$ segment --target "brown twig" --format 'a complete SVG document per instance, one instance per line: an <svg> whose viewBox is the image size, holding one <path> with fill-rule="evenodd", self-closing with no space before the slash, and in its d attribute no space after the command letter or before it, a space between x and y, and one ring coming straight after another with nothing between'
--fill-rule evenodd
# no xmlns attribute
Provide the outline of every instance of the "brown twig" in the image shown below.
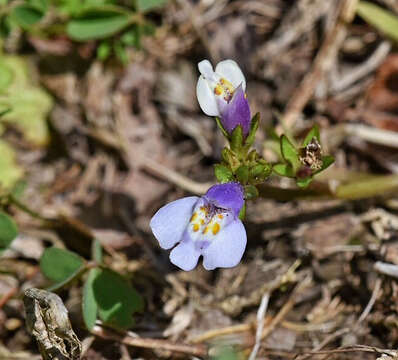
<svg viewBox="0 0 398 360"><path fill-rule="evenodd" d="M336 19L335 23L326 35L323 43L313 63L312 69L306 75L288 103L283 118L283 125L287 128L291 128L307 103L312 96L316 86L323 74L327 71L336 55L337 51L345 36L346 28L345 24L351 22L355 14L356 4L358 0L342 0L340 4L339 14Z"/></svg>
<svg viewBox="0 0 398 360"><path fill-rule="evenodd" d="M163 350L182 353L200 357L203 357L207 355L208 351L207 346L200 344L179 344L171 342L166 340L160 339L143 338L137 337L133 337L127 334L119 334L110 330L108 330L100 326L96 325L91 332L95 335L104 339L116 341L124 344L129 346L152 349Z"/></svg>

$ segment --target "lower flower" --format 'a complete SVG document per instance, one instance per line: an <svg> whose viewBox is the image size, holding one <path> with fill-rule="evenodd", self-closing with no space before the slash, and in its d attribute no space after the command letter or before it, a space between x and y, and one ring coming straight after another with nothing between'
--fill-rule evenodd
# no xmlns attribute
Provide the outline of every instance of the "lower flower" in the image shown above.
<svg viewBox="0 0 398 360"><path fill-rule="evenodd" d="M174 247L170 254L171 262L185 271L189 271L196 267L200 256L203 256L203 265L205 269L212 270L218 267L225 268L236 266L242 258L247 243L246 231L239 217L240 211L244 204L243 189L239 183L227 183L212 186L203 197L192 196L180 199L172 202L159 209L151 220L150 226L162 249L170 249Z"/></svg>

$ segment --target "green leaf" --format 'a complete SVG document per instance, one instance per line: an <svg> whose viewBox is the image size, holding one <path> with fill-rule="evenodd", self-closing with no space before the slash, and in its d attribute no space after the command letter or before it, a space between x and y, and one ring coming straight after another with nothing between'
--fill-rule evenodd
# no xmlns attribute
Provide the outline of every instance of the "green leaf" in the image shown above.
<svg viewBox="0 0 398 360"><path fill-rule="evenodd" d="M245 184L248 182L249 176L249 170L247 166L243 165L241 165L236 171L236 176L239 182L244 185Z"/></svg>
<svg viewBox="0 0 398 360"><path fill-rule="evenodd" d="M6 90L11 83L13 78L13 74L11 69L3 62L0 59L0 92Z"/></svg>
<svg viewBox="0 0 398 360"><path fill-rule="evenodd" d="M63 284L68 282L76 276L84 266L84 261L81 257L74 253L70 251L54 247L51 247L46 249L40 259L40 267L43 274L48 278L54 282L58 284Z"/></svg>
<svg viewBox="0 0 398 360"><path fill-rule="evenodd" d="M167 0L136 0L136 5L138 10L142 12L145 12L151 10L155 8L158 8L166 4L167 2Z"/></svg>
<svg viewBox="0 0 398 360"><path fill-rule="evenodd" d="M119 328L129 328L133 323L132 313L143 310L143 299L130 284L119 274L107 269L103 269L95 278L93 284L94 297L99 309L99 315L102 320L109 325Z"/></svg>
<svg viewBox="0 0 398 360"><path fill-rule="evenodd" d="M43 13L45 13L48 9L48 0L29 0L29 4L39 10Z"/></svg>
<svg viewBox="0 0 398 360"><path fill-rule="evenodd" d="M258 113L254 115L254 116L251 120L250 129L249 133L245 141L245 145L250 146L254 143L255 137L257 130L258 130L260 117L260 113Z"/></svg>
<svg viewBox="0 0 398 360"><path fill-rule="evenodd" d="M24 28L29 28L37 23L41 20L43 16L43 12L38 9L34 6L27 4L23 4L13 8L11 12L11 16L14 21L19 25Z"/></svg>
<svg viewBox="0 0 398 360"><path fill-rule="evenodd" d="M88 330L91 330L94 326L97 319L98 311L98 306L95 298L93 286L94 282L101 272L101 270L97 268L94 268L89 271L88 277L84 285L83 289L82 308L83 318L86 326Z"/></svg>
<svg viewBox="0 0 398 360"><path fill-rule="evenodd" d="M16 224L12 218L8 215L5 213L0 211L0 251L2 251L8 248L14 239L17 237L18 233L18 229Z"/></svg>
<svg viewBox="0 0 398 360"><path fill-rule="evenodd" d="M357 7L357 11L358 15L362 17L368 23L395 41L398 41L398 17L390 11L386 10L375 4L365 1L360 1Z"/></svg>
<svg viewBox="0 0 398 360"><path fill-rule="evenodd" d="M286 177L293 178L295 177L295 174L290 164L275 164L273 167L273 171L278 175Z"/></svg>
<svg viewBox="0 0 398 360"><path fill-rule="evenodd" d="M14 151L12 147L2 140L0 138L0 188L10 189L20 180L23 175L23 171L21 167L17 164L16 160L16 156Z"/></svg>
<svg viewBox="0 0 398 360"><path fill-rule="evenodd" d="M243 221L244 221L246 214L246 203L244 203L239 213L239 219Z"/></svg>
<svg viewBox="0 0 398 360"><path fill-rule="evenodd" d="M230 144L231 150L237 153L239 153L242 148L243 140L243 131L241 126L239 125L232 131L230 139Z"/></svg>
<svg viewBox="0 0 398 360"><path fill-rule="evenodd" d="M218 127L224 136L225 138L229 140L229 135L223 126L220 118L219 117L215 117L216 123Z"/></svg>
<svg viewBox="0 0 398 360"><path fill-rule="evenodd" d="M257 198L259 194L258 189L253 185L248 185L244 187L245 197L246 200L251 200Z"/></svg>
<svg viewBox="0 0 398 360"><path fill-rule="evenodd" d="M111 48L112 50L110 43L106 41L104 41L98 46L97 51L97 58L102 61L104 61L109 57L111 53Z"/></svg>
<svg viewBox="0 0 398 360"><path fill-rule="evenodd" d="M222 157L224 161L224 162L228 164L232 170L232 171L236 171L236 169L240 166L240 162L236 155L228 148L226 146L222 151Z"/></svg>
<svg viewBox="0 0 398 360"><path fill-rule="evenodd" d="M5 123L10 124L18 129L24 136L26 140L36 145L45 145L49 139L49 133L46 119L48 114L52 107L52 98L41 88L32 82L32 77L28 70L27 62L20 57L12 56L0 55L0 63L4 64L12 71L13 77L12 82L8 85L6 94L0 95L0 109L8 108L12 109L0 118L0 123Z"/></svg>
<svg viewBox="0 0 398 360"><path fill-rule="evenodd" d="M114 52L116 56L120 61L121 63L125 65L128 61L128 57L125 46L119 41L116 41L114 44Z"/></svg>
<svg viewBox="0 0 398 360"><path fill-rule="evenodd" d="M334 163L334 161L335 161L333 156L327 155L322 157L322 166L320 170L316 172L316 173L320 172L324 170Z"/></svg>
<svg viewBox="0 0 398 360"><path fill-rule="evenodd" d="M220 164L215 164L214 167L215 174L216 178L220 183L224 183L228 182L233 181L234 177L233 173L232 172L227 166Z"/></svg>
<svg viewBox="0 0 398 360"><path fill-rule="evenodd" d="M133 25L130 29L123 33L123 34L120 38L121 42L125 45L134 47L138 49L141 45L141 34L140 29L138 25Z"/></svg>
<svg viewBox="0 0 398 360"><path fill-rule="evenodd" d="M312 182L313 178L311 175L310 177L298 179L296 179L296 184L301 188L305 188Z"/></svg>
<svg viewBox="0 0 398 360"><path fill-rule="evenodd" d="M314 125L308 133L303 141L301 146L304 148L305 147L311 142L314 137L316 138L319 143L320 143L320 136L319 127L316 125Z"/></svg>
<svg viewBox="0 0 398 360"><path fill-rule="evenodd" d="M70 20L67 26L66 31L70 38L77 41L83 41L106 38L116 34L129 25L131 14L116 7L102 7L104 8L93 9L93 8L86 12L81 17Z"/></svg>
<svg viewBox="0 0 398 360"><path fill-rule="evenodd" d="M272 173L272 169L270 165L268 164L257 164L250 169L250 177L252 180L259 181L263 181Z"/></svg>
<svg viewBox="0 0 398 360"><path fill-rule="evenodd" d="M294 172L296 172L300 165L299 157L298 153L296 149L290 141L285 135L282 135L280 139L281 152L284 159L286 161L292 166Z"/></svg>

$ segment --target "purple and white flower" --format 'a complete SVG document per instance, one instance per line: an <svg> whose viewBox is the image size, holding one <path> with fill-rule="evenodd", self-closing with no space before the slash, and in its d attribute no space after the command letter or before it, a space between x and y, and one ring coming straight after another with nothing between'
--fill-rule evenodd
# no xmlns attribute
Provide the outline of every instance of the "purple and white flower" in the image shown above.
<svg viewBox="0 0 398 360"><path fill-rule="evenodd" d="M189 271L196 267L200 256L203 256L203 265L205 269L212 270L218 267L225 268L236 266L242 258L247 242L246 232L243 224L239 218L239 214L244 204L243 190L240 184L232 182L233 183L218 184L211 187L203 197L186 197L172 202L159 209L151 219L150 226L154 235L163 249L173 249L170 254L171 262L185 271Z"/></svg>
<svg viewBox="0 0 398 360"><path fill-rule="evenodd" d="M197 87L197 96L199 104L203 112L210 116L219 116L226 131L230 133L234 130L236 126L241 125L245 137L249 132L251 119L250 108L245 94L246 82L244 75L235 61L231 60L225 60L218 63L214 72L211 63L207 60L203 60L197 65L201 74L198 80Z"/></svg>

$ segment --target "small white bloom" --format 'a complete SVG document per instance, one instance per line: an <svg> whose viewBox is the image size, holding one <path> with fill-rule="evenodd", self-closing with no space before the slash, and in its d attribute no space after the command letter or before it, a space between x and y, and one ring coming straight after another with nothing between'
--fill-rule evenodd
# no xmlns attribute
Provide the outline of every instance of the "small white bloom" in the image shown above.
<svg viewBox="0 0 398 360"><path fill-rule="evenodd" d="M203 112L209 116L220 116L220 109L230 101L236 88L241 84L244 92L246 88L246 83L244 75L235 61L228 59L218 63L214 72L211 63L207 60L202 61L197 65L201 74L198 80L197 87L197 96L199 104Z"/></svg>

